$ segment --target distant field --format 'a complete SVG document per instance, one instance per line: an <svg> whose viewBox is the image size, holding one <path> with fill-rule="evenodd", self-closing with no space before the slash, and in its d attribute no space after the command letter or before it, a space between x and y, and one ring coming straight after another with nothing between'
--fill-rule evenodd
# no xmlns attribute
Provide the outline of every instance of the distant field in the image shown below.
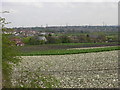
<svg viewBox="0 0 120 90"><path fill-rule="evenodd" d="M78 48L82 48L86 47L84 48L89 47L96 47L109 46L115 46L119 44L117 43L63 43L59 44L50 44L36 45L26 45L22 47L17 47L18 49L18 51L25 52L34 52L46 50L50 50L53 49L51 50L55 49L53 50L60 49L65 49Z"/></svg>
<svg viewBox="0 0 120 90"><path fill-rule="evenodd" d="M107 45L118 44L118 42L113 42L109 43L65 43L53 44L42 44L45 45ZM30 46L32 45L28 45L26 46Z"/></svg>
<svg viewBox="0 0 120 90"><path fill-rule="evenodd" d="M117 44L117 42L112 42L114 43L67 43L55 44L53 45L91 45L89 46L94 45L108 45Z"/></svg>
<svg viewBox="0 0 120 90"><path fill-rule="evenodd" d="M106 47L102 48L104 47L95 48L81 49L63 49L53 50L55 49L51 50L40 51L26 52L19 54L22 56L30 56L43 55L60 55L73 54L86 53L99 52L107 51L120 50L120 47L116 46L111 46L113 47Z"/></svg>

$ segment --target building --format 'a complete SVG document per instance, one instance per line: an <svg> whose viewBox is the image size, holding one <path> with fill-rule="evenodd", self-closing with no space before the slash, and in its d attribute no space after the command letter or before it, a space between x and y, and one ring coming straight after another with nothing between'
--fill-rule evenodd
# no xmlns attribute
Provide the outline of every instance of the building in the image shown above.
<svg viewBox="0 0 120 90"><path fill-rule="evenodd" d="M45 41L46 43L47 40L45 36L40 36L39 35L38 40Z"/></svg>
<svg viewBox="0 0 120 90"><path fill-rule="evenodd" d="M18 42L20 43L16 43L16 46L22 46L26 45L22 42Z"/></svg>
<svg viewBox="0 0 120 90"><path fill-rule="evenodd" d="M25 45L22 41L22 40L17 38L13 38L13 39L10 40L13 41L14 41L17 47L18 46L24 46Z"/></svg>

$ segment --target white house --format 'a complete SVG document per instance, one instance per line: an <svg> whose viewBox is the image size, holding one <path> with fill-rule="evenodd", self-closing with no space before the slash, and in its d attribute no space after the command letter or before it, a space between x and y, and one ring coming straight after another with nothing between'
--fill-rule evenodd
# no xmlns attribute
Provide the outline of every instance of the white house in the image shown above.
<svg viewBox="0 0 120 90"><path fill-rule="evenodd" d="M38 39L40 40L47 41L46 37L44 36L39 36Z"/></svg>

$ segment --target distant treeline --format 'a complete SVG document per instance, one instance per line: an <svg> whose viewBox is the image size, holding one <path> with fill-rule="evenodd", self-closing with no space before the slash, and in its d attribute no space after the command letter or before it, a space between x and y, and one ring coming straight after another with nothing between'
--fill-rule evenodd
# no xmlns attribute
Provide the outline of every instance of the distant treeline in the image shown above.
<svg viewBox="0 0 120 90"><path fill-rule="evenodd" d="M114 42L118 42L118 37L117 36L111 37L107 37L102 33L94 33L90 35L89 34L85 35L70 36L65 35L59 36L53 36L49 35L43 36L39 36L27 37L23 38L24 43L26 44L33 45L48 44L52 44L67 43L102 43L106 42L104 43ZM40 39L44 37L45 38L47 39L45 41L44 39L42 40Z"/></svg>
<svg viewBox="0 0 120 90"><path fill-rule="evenodd" d="M24 27L14 28L12 29L19 30L35 30L40 31L51 32L55 32L53 33L58 32L72 32L70 33L75 32L81 32L82 33L87 32L102 31L112 31L117 32L118 30L118 26L56 26L52 27L53 26L49 27Z"/></svg>

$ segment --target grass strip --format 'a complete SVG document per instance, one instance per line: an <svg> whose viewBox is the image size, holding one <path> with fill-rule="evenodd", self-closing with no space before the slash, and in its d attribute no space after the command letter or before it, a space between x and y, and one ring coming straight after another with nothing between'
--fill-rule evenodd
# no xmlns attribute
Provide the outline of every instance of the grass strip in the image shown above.
<svg viewBox="0 0 120 90"><path fill-rule="evenodd" d="M48 44L36 45L25 45L26 47L31 46L38 46L47 45L45 46L54 45L52 46L57 45L59 45L57 46L62 45L91 45L89 46L94 45L107 45L114 44L118 44L118 42L113 42L109 43L64 43L52 44Z"/></svg>

